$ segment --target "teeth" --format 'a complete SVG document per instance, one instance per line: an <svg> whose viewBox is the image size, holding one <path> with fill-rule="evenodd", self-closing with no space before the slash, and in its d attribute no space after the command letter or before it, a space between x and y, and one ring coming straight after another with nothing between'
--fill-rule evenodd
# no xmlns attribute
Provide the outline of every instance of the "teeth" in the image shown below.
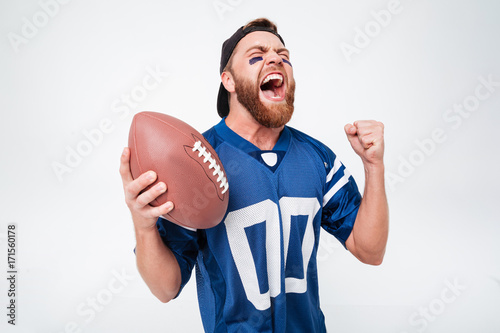
<svg viewBox="0 0 500 333"><path fill-rule="evenodd" d="M283 79L282 75L280 74L269 74L264 80L262 84L262 85L265 84L271 80L279 80L278 84L276 86L278 87L282 85Z"/></svg>

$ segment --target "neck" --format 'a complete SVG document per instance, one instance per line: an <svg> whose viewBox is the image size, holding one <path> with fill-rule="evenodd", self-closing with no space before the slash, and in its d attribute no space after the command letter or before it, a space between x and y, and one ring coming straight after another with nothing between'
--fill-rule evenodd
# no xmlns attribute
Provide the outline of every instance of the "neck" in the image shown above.
<svg viewBox="0 0 500 333"><path fill-rule="evenodd" d="M232 109L226 120L226 125L236 133L262 150L272 150L278 140L282 130L283 130L284 126L277 128L269 128L262 125L255 120L248 111L240 112L236 110Z"/></svg>

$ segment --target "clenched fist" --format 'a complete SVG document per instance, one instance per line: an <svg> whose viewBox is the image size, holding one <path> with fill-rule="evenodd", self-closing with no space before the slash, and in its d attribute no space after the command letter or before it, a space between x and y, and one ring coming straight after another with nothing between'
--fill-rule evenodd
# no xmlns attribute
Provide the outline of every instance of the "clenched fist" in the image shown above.
<svg viewBox="0 0 500 333"><path fill-rule="evenodd" d="M348 139L353 149L361 158L365 165L373 165L375 166L383 164L384 144L384 125L380 122L372 120L359 120L361 121L356 121L352 124L347 124L344 128Z"/></svg>

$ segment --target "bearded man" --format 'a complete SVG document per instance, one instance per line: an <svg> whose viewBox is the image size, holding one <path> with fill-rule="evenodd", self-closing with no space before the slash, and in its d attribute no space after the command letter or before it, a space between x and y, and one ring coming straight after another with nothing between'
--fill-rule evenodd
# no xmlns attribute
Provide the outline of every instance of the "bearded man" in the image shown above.
<svg viewBox="0 0 500 333"><path fill-rule="evenodd" d="M364 263L375 265L382 264L388 235L388 208L384 185L384 148L383 125L375 121L357 121L344 127L348 139L353 149L361 158L365 171L365 189L362 197L353 178L335 154L320 142L301 132L286 125L292 116L295 85L290 55L275 25L266 19L257 19L240 28L223 44L221 62L221 82L217 107L222 121L203 134L214 148L225 167L230 188L229 206L224 219L215 227L204 230L185 229L160 217L175 208L172 201L156 208L147 204L167 190L167 184L161 183L146 191L141 192L157 178L154 172L148 172L132 181L129 164L130 152L126 147L122 156L120 169L124 185L126 201L132 214L137 241L136 252L138 269L154 295L165 303L179 295L195 266L201 318L206 332L326 332L324 316L320 307L316 257L321 227L334 236L357 258Z"/></svg>

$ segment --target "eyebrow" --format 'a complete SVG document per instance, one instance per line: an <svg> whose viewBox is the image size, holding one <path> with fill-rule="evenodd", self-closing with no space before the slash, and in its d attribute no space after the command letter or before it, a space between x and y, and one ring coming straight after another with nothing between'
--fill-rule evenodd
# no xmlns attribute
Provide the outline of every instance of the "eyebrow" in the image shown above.
<svg viewBox="0 0 500 333"><path fill-rule="evenodd" d="M255 49L257 49L265 53L265 52L269 51L270 47L261 45L256 45L247 49L245 53L246 54ZM277 48L279 49L275 49L276 53L280 53L284 51L286 51L288 54L289 52L290 51L286 48Z"/></svg>

